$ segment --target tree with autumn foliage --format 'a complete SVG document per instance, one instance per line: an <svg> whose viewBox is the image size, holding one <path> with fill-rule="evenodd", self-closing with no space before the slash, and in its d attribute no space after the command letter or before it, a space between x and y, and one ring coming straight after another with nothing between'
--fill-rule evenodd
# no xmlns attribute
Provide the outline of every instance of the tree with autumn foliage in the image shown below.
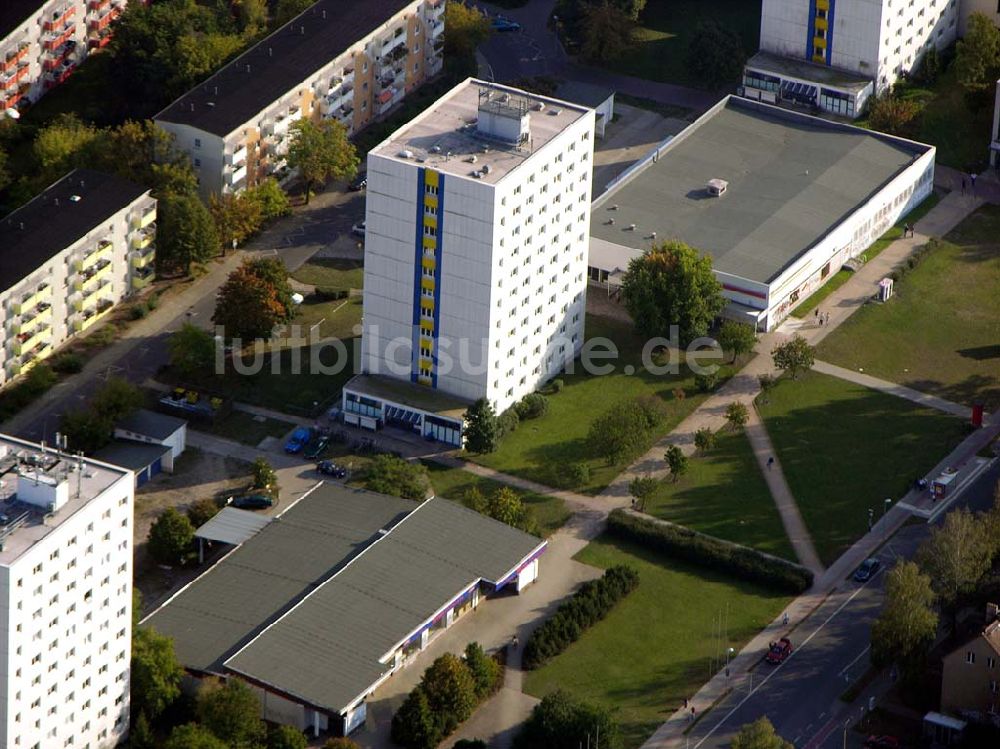
<svg viewBox="0 0 1000 749"><path fill-rule="evenodd" d="M282 262L275 258L256 258L245 262L230 275L218 294L213 322L224 328L224 335L227 339L238 338L245 340L269 338L275 325L287 322L294 316L291 288L289 284L287 270Z"/></svg>

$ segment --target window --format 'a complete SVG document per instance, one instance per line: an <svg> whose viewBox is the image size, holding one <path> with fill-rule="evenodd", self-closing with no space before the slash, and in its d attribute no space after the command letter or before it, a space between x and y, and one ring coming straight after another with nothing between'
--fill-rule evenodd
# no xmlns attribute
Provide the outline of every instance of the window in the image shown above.
<svg viewBox="0 0 1000 749"><path fill-rule="evenodd" d="M197 148L201 148L201 139L199 138L195 138L194 141L194 147Z"/></svg>
<svg viewBox="0 0 1000 749"><path fill-rule="evenodd" d="M988 657L987 660L987 667L991 669L996 667L996 660L992 657Z"/></svg>
<svg viewBox="0 0 1000 749"><path fill-rule="evenodd" d="M975 664L975 653L972 651L967 651L966 658L966 663L971 664Z"/></svg>

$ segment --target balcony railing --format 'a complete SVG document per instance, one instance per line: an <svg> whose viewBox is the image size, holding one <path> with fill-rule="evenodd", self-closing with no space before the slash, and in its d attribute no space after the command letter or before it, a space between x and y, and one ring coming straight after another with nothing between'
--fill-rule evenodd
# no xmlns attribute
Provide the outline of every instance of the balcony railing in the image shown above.
<svg viewBox="0 0 1000 749"><path fill-rule="evenodd" d="M150 245L143 251L137 251L132 254L132 267L135 269L139 269L144 268L152 264L155 259L155 247Z"/></svg>
<svg viewBox="0 0 1000 749"><path fill-rule="evenodd" d="M432 38L437 38L441 35L444 30L444 23L441 21L437 21L431 25L430 33Z"/></svg>
<svg viewBox="0 0 1000 749"><path fill-rule="evenodd" d="M152 207L142 214L139 224L140 228L151 228L155 231L156 208Z"/></svg>
<svg viewBox="0 0 1000 749"><path fill-rule="evenodd" d="M26 312L37 306L44 301L46 303L51 295L51 288L48 283L42 283L36 290L25 295L17 306L16 312L21 313Z"/></svg>
<svg viewBox="0 0 1000 749"><path fill-rule="evenodd" d="M133 290L141 290L151 283L155 274L153 268L147 266L143 268L137 269L133 272L131 285Z"/></svg>
<svg viewBox="0 0 1000 749"><path fill-rule="evenodd" d="M52 330L50 325L42 325L31 332L21 333L15 336L14 345L15 354L21 354L34 349L41 343L46 342L50 339Z"/></svg>
<svg viewBox="0 0 1000 749"><path fill-rule="evenodd" d="M233 170L233 171L229 176L229 185L235 185L245 179L247 172L247 168L245 164Z"/></svg>
<svg viewBox="0 0 1000 749"><path fill-rule="evenodd" d="M82 271L92 267L102 260L109 260L113 252L113 244L108 240L101 240L94 249L79 262L78 266L78 270Z"/></svg>
<svg viewBox="0 0 1000 749"><path fill-rule="evenodd" d="M13 324L13 331L18 334L29 333L43 323L50 322L52 318L52 311L51 306L47 303L41 303L36 307L22 314L20 321Z"/></svg>
<svg viewBox="0 0 1000 749"><path fill-rule="evenodd" d="M86 297L98 289L98 281L103 279L109 275L112 267L111 261L107 259L101 259L95 265L80 272L78 278L74 284L74 288L83 291Z"/></svg>

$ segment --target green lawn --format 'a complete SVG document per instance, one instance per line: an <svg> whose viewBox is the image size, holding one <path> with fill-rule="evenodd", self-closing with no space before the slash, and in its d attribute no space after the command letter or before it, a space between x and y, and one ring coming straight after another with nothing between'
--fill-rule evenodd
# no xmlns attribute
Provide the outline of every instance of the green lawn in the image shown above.
<svg viewBox="0 0 1000 749"><path fill-rule="evenodd" d="M761 474L748 440L743 432L720 431L716 446L706 454L691 458L688 472L677 482L663 481L656 495L647 503L646 511L655 516L721 538L752 547L797 562L768 488Z"/></svg>
<svg viewBox="0 0 1000 749"><path fill-rule="evenodd" d="M619 348L620 356L614 361L615 371L603 376L589 375L578 365L574 374L559 375L565 385L562 392L550 396L548 412L544 417L522 423L514 433L505 437L498 450L491 454L470 456L474 460L497 470L550 484L553 468L569 462L584 461L590 466L590 481L578 490L593 494L602 491L627 464L607 465L603 459L588 458L585 442L591 423L616 404L642 395L658 395L665 403L667 417L655 435L657 439L668 433L708 396L695 390L693 374L682 365L680 375L654 375L641 366L641 352L644 339L634 333L631 325L615 320L587 315L586 338L608 337ZM724 378L732 374L732 366L726 365L719 369ZM683 388L686 398L676 399L672 391ZM634 374L625 374L628 367L634 368ZM601 359L600 366L609 363Z"/></svg>
<svg viewBox="0 0 1000 749"><path fill-rule="evenodd" d="M318 258L314 257L301 266L291 274L294 279L302 283L324 288L339 290L363 289L363 261L357 260L334 258Z"/></svg>
<svg viewBox="0 0 1000 749"><path fill-rule="evenodd" d="M301 416L313 416L329 407L339 395L342 387L354 373L355 345L360 344L360 338L348 338L343 341L344 347L343 355L335 347L327 345L315 350L317 362L313 362L314 348L307 346L297 349L285 349L278 352L279 362L274 362L271 352L265 352L258 367L253 367L253 355L248 353L244 361L245 368L255 373L239 374L229 361L225 374L183 379L173 374L169 367L163 369L156 377L167 384L184 386L234 400Z"/></svg>
<svg viewBox="0 0 1000 749"><path fill-rule="evenodd" d="M319 326L318 333L320 338L328 338L334 336L345 340L358 335L362 312L362 298L358 297L327 301L319 301L314 295L308 295L298 309L298 314L291 324L300 326L301 335L308 339L314 326Z"/></svg>
<svg viewBox="0 0 1000 749"><path fill-rule="evenodd" d="M295 427L294 423L269 418L257 417L246 412L233 410L225 417L212 424L197 424L196 428L224 438L237 441L248 445L255 446L268 436L275 437L282 437Z"/></svg>
<svg viewBox="0 0 1000 749"><path fill-rule="evenodd" d="M586 632L579 640L542 668L526 674L523 691L539 697L559 688L615 711L623 729L627 749L637 747L710 677L712 660L733 646L737 651L780 613L790 599L749 584L738 582L717 573L670 560L640 547L601 537L582 550L575 559L602 568L624 563L634 566L640 573L639 587L614 608L607 618ZM716 634L720 613L724 624L721 644Z"/></svg>
<svg viewBox="0 0 1000 749"><path fill-rule="evenodd" d="M1000 229L1000 206L984 206L956 227L935 250L895 285L895 296L885 305L869 305L859 310L821 344L817 356L848 368L864 368L864 372L965 404L981 399L990 411L1000 407Z"/></svg>
<svg viewBox="0 0 1000 749"><path fill-rule="evenodd" d="M433 488L436 495L461 502L467 490L476 486L486 497L505 485L499 482L478 476L462 469L446 467L432 461L423 461L429 472ZM513 488L531 510L539 524L539 529L546 537L558 530L567 521L571 514L562 500L555 496L545 495Z"/></svg>
<svg viewBox="0 0 1000 749"><path fill-rule="evenodd" d="M896 240L902 238L904 224L917 222L927 214L941 199L944 193L935 191L927 198L873 243L864 253L865 261L870 261ZM841 269L820 288L794 309L791 315L802 319L810 313L831 294L843 285L853 274L849 271Z"/></svg>
<svg viewBox="0 0 1000 749"><path fill-rule="evenodd" d="M899 398L811 371L794 380L783 378L769 394L766 405L758 399L758 408L764 420L792 492L824 565L832 563L847 547L867 531L868 508L874 508L876 520L881 515L884 498L901 499L914 480L930 471L965 435L962 421Z"/></svg>
<svg viewBox="0 0 1000 749"><path fill-rule="evenodd" d="M699 85L691 76L687 62L687 49L690 38L700 20L715 19L741 36L744 50L749 57L758 49L762 0L714 0L710 3L703 0L649 0L639 19L637 48L607 67L615 71L647 79L686 85Z"/></svg>

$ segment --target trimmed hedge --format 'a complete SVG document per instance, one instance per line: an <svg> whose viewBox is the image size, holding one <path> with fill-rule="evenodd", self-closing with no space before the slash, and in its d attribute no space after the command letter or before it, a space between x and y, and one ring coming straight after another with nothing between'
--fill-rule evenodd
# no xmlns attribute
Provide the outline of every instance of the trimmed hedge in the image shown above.
<svg viewBox="0 0 1000 749"><path fill-rule="evenodd" d="M812 587L813 575L808 569L750 548L718 539L683 527L640 518L616 508L608 517L607 532L614 537L636 543L671 557L698 564L785 592L800 594Z"/></svg>
<svg viewBox="0 0 1000 749"><path fill-rule="evenodd" d="M314 291L314 297L319 301L334 301L348 298L350 291L345 289L326 287L316 287Z"/></svg>
<svg viewBox="0 0 1000 749"><path fill-rule="evenodd" d="M607 569L600 579L584 583L571 599L560 605L554 615L543 623L532 635L526 644L523 656L523 667L528 670L539 668L552 658L562 652L582 635L584 631L604 618L620 600L637 587L639 580L639 573L632 567L620 565Z"/></svg>

